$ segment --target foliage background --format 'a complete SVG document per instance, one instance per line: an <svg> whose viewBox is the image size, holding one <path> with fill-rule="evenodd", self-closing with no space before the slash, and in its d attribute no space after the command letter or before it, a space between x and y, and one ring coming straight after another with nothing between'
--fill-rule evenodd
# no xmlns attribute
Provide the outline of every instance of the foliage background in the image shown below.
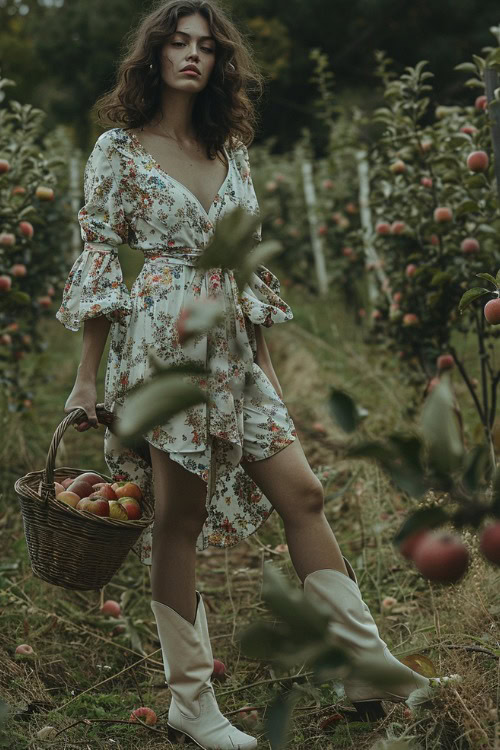
<svg viewBox="0 0 500 750"><path fill-rule="evenodd" d="M442 104L459 103L465 94L459 72L450 73L455 65L470 58L491 41L488 28L499 21L498 3L493 0L447 0L437 3L427 0L411 4L393 0L336 0L335 4L320 0L273 0L220 0L244 34L248 36L263 71L268 77L267 91L259 105L261 127L256 142L275 135L275 152L284 152L296 141L305 126L317 132L320 126L313 116L315 92L310 80L313 64L309 57L310 48L322 48L335 72L337 97L340 102L375 106L379 96L374 85L374 50L382 49L397 62L400 70L425 58L435 75L434 85ZM49 131L58 123L73 125L80 145L85 150L95 135L88 114L97 97L113 84L115 67L127 32L135 26L140 15L147 12L152 4L133 0L0 0L0 66L5 77L14 79L18 85L7 93L22 103L29 102L48 113L46 126Z"/></svg>

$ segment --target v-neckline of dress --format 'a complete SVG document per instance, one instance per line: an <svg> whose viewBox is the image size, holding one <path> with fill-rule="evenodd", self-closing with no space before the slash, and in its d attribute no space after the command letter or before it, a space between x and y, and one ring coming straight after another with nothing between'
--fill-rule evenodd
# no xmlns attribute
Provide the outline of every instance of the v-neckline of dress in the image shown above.
<svg viewBox="0 0 500 750"><path fill-rule="evenodd" d="M144 155L148 157L153 163L156 169L164 175L170 180L178 185L188 193L197 203L203 212L207 219L210 219L210 213L216 203L216 199L223 196L225 192L225 188L230 176L231 162L226 147L222 146L227 159L228 165L228 170L225 178L218 190L211 204L208 213L195 194L180 181L173 177L164 170L151 153L147 151L136 135L122 128L121 129L124 133L139 146Z"/></svg>

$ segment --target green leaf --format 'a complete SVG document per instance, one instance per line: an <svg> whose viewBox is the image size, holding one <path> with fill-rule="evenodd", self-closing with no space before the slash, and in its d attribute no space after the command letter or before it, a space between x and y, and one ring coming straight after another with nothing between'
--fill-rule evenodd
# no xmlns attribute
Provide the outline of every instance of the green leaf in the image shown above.
<svg viewBox="0 0 500 750"><path fill-rule="evenodd" d="M484 83L483 81L476 78L472 78L465 81L464 85L468 87L473 88L473 87L482 89L484 92Z"/></svg>
<svg viewBox="0 0 500 750"><path fill-rule="evenodd" d="M480 273L475 275L478 277L489 281L496 287L494 288L498 288L498 285L496 280L491 274L485 273Z"/></svg>
<svg viewBox="0 0 500 750"><path fill-rule="evenodd" d="M500 464L496 469L493 477L492 486L492 500L491 511L494 516L500 518Z"/></svg>
<svg viewBox="0 0 500 750"><path fill-rule="evenodd" d="M489 460L489 447L482 443L475 446L467 457L464 468L462 479L464 486L471 492L476 492L479 488L481 484L481 480L486 476L490 465Z"/></svg>
<svg viewBox="0 0 500 750"><path fill-rule="evenodd" d="M484 233L496 235L498 235L498 233L496 229L484 223L479 225L477 231ZM479 176L483 177L484 180L484 176Z"/></svg>
<svg viewBox="0 0 500 750"><path fill-rule="evenodd" d="M315 640L325 636L331 614L327 607L310 601L305 598L303 591L294 589L289 585L284 576L273 567L271 563L265 563L264 570L262 592L262 597L271 611L290 627L296 639Z"/></svg>
<svg viewBox="0 0 500 750"><path fill-rule="evenodd" d="M126 445L133 446L138 438L156 426L161 425L180 412L192 406L209 401L208 395L191 383L185 382L183 377L162 373L127 395L122 413L117 421L116 432Z"/></svg>
<svg viewBox="0 0 500 750"><path fill-rule="evenodd" d="M422 409L420 417L420 426L425 443L429 450L429 461L441 474L448 475L458 468L463 456L463 448L456 416L453 409L453 398L448 375L443 375L440 382L427 397Z"/></svg>
<svg viewBox="0 0 500 750"><path fill-rule="evenodd" d="M459 204L455 211L455 216L460 216L469 213L476 213L480 212L480 208L477 202L471 200L467 200Z"/></svg>
<svg viewBox="0 0 500 750"><path fill-rule="evenodd" d="M449 520L448 515L442 507L435 505L433 506L419 509L413 513L405 520L400 528L393 538L392 541L394 545L399 546L403 540L414 533L423 529L432 529L441 526Z"/></svg>
<svg viewBox="0 0 500 750"><path fill-rule="evenodd" d="M446 284L452 281L452 277L450 273L444 271L440 271L434 274L430 282L431 286L436 286Z"/></svg>
<svg viewBox="0 0 500 750"><path fill-rule="evenodd" d="M23 305L27 304L31 301L31 297L27 293L17 290L10 292L9 297L9 302L13 301Z"/></svg>
<svg viewBox="0 0 500 750"><path fill-rule="evenodd" d="M466 62L459 64L454 67L454 70L461 71L463 71L475 73L477 72L477 68L476 67L473 63L469 62Z"/></svg>
<svg viewBox="0 0 500 750"><path fill-rule="evenodd" d="M374 459L379 462L382 467L400 489L415 497L419 497L423 495L427 488L418 455L420 443L420 438L407 438L397 435L393 435L386 444L368 441L352 447L346 451L346 455L354 458L361 457Z"/></svg>
<svg viewBox="0 0 500 750"><path fill-rule="evenodd" d="M277 624L265 622L252 622L244 631L239 634L239 640L242 651L248 657L265 661L272 661L276 659L278 655L282 650L284 641L287 635L287 629L280 623Z"/></svg>
<svg viewBox="0 0 500 750"><path fill-rule="evenodd" d="M359 417L358 410L353 400L348 394L341 390L332 387L330 390L330 395L328 403L330 411L333 417L342 429L346 432L350 433L354 431L358 425L359 421Z"/></svg>
<svg viewBox="0 0 500 750"><path fill-rule="evenodd" d="M458 309L461 314L468 305L485 294L491 294L491 290L483 288L471 288L465 292L460 301Z"/></svg>
<svg viewBox="0 0 500 750"><path fill-rule="evenodd" d="M272 750L284 750L288 743L293 707L298 701L301 694L292 690L285 694L281 694L276 697L266 711L265 726L267 737Z"/></svg>
<svg viewBox="0 0 500 750"><path fill-rule="evenodd" d="M499 270L496 275L496 282L499 287L500 287L500 270Z"/></svg>

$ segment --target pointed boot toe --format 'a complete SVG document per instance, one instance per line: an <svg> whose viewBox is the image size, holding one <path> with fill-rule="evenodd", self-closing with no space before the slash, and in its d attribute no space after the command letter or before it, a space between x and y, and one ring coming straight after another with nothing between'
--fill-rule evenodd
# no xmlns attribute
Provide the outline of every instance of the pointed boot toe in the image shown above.
<svg viewBox="0 0 500 750"><path fill-rule="evenodd" d="M355 574L348 560L344 559L349 576L332 569L322 569L309 574L304 581L304 594L314 600L328 605L332 614L329 628L339 644L344 646L353 659L353 667L344 680L345 693L354 705L383 700L394 702L405 701L414 690L431 686L431 680L408 667L393 656L387 645L380 637L377 626L366 603L362 599ZM375 679L378 671L388 684L380 687L370 684L367 678L356 676L362 668L369 668ZM438 684L443 684L451 678L448 677L431 679ZM453 675L452 679L459 679L457 675Z"/></svg>

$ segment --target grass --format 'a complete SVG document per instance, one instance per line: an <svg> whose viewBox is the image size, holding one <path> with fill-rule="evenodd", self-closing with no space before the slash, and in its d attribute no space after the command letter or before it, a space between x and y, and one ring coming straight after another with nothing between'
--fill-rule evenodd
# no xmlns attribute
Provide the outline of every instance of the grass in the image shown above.
<svg viewBox="0 0 500 750"><path fill-rule="evenodd" d="M300 585L287 552L275 552L276 545L287 543L279 516L274 512L262 529L229 551L211 548L197 556L197 584L205 599L214 656L227 664L228 680L214 685L221 710L240 728L262 736L262 725L247 729L236 716L239 708L253 705L262 719L274 696L295 682L303 687L303 695L294 710L288 747L321 750L341 748L390 748L390 738L405 737L415 748L500 748L498 654L500 599L497 570L478 554L477 535L468 531L462 536L472 555L471 567L460 583L449 586L428 583L393 547L390 540L415 502L396 490L375 463L345 459L346 437L331 420L326 403L329 385L343 386L370 412L362 428L364 436L379 436L405 426L404 407L411 397L402 372L384 353L365 344L359 328L335 301L316 300L300 290L288 289L283 293L294 312L294 320L265 332L273 362L308 461L325 486L325 513L344 553L356 571L360 589L393 653L400 658L419 652L432 661L438 674L462 674L461 684L441 692L432 707L405 714L405 705L386 704L387 718L377 723L335 721L323 731L320 722L348 705L339 682L329 682L312 692L303 665L283 675L270 664L250 659L239 651L238 634L248 623L269 615L260 595L264 562L272 561L296 586ZM46 583L32 575L25 542L22 518L12 484L21 475L44 467L51 438L63 416L64 403L72 387L80 353L81 335L66 331L55 319L43 322L43 334L51 345L37 360L38 383L31 412L6 417L1 449L0 526L2 541L0 563L0 695L12 708L0 742L0 747L22 750L44 748L138 749L171 747L166 735L166 716L169 703L152 609L148 570L131 554L102 593L103 597L121 600L124 617L119 621L101 616L99 591L72 591ZM107 473L102 450L102 428L81 434L68 429L58 447L56 466L72 466ZM468 394L454 375L469 442L473 440L475 417ZM152 706L159 721L153 728L127 723L130 712L139 705ZM136 253L126 251L122 259L129 288L140 267ZM13 654L18 643L31 643L37 655L34 660L17 660ZM49 741L38 740L35 732L47 725L56 727L59 736ZM99 394L103 393L106 349L99 373ZM381 604L387 596L398 602L388 610ZM271 747L263 735L258 747ZM116 633L117 624L125 624L126 632Z"/></svg>

